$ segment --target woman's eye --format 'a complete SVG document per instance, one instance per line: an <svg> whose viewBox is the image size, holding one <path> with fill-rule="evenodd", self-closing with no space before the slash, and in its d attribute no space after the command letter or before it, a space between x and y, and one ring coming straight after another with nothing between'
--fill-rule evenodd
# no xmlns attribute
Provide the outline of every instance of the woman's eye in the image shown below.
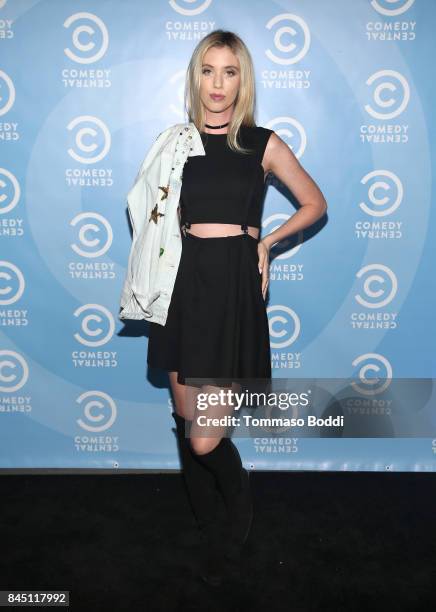
<svg viewBox="0 0 436 612"><path fill-rule="evenodd" d="M233 76L235 76L236 73L234 71L230 70L226 72L228 73L226 74ZM203 69L202 72L202 74L205 74L211 72L211 70L209 69Z"/></svg>

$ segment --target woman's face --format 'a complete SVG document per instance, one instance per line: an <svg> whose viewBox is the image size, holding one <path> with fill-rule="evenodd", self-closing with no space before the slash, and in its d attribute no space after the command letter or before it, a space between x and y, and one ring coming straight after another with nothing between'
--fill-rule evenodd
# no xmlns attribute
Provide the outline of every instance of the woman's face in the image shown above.
<svg viewBox="0 0 436 612"><path fill-rule="evenodd" d="M236 99L239 90L240 82L240 65L237 57L228 46L222 47L213 47L208 50L204 56L202 64L202 69L200 89L200 97L203 104L206 109L207 113L221 113L231 109ZM220 97L213 97L215 93ZM207 120L210 121L210 114Z"/></svg>

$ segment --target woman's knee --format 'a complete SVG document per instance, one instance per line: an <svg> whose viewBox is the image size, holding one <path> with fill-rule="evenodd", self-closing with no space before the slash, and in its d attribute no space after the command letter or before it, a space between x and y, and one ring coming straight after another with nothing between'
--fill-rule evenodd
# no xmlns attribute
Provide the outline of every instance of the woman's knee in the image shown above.
<svg viewBox="0 0 436 612"><path fill-rule="evenodd" d="M190 445L194 453L199 455L208 453L212 451L220 442L221 438L211 438L191 437L190 440Z"/></svg>

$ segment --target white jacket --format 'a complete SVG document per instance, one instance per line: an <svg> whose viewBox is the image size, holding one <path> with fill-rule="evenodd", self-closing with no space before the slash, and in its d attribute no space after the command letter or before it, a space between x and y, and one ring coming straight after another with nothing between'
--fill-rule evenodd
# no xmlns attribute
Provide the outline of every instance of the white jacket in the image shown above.
<svg viewBox="0 0 436 612"><path fill-rule="evenodd" d="M192 122L173 125L160 133L146 155L133 185L127 196L129 214L133 230L133 238L120 300L121 311L118 315L119 319L143 319L165 325L169 306L181 255L182 241L178 210L182 181L183 168L188 156L206 155L200 134Z"/></svg>

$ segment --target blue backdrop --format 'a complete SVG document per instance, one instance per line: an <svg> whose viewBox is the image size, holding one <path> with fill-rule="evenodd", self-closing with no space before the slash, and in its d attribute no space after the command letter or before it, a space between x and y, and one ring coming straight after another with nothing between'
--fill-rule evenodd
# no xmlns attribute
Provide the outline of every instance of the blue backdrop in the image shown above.
<svg viewBox="0 0 436 612"><path fill-rule="evenodd" d="M435 368L434 212L431 208L435 126L434 31L436 3L423 0L239 0L114 1L108 0L1 0L0 5L0 248L0 467L179 468L166 376L146 371L147 323L125 325L118 320L119 298L131 242L125 199L147 149L162 129L184 120L183 91L186 67L196 42L214 28L232 29L242 37L251 51L256 71L258 124L275 130L286 141L321 188L329 205L328 221L283 244L271 254L271 279L268 306L274 379L355 379L358 383L328 394L320 412L333 409L345 416L345 426L326 435L324 429L308 435L290 428L279 438L269 435L235 439L246 465L254 469L433 470L436 464L435 395L433 380ZM263 235L270 232L295 212L294 198L273 178L268 185L263 216ZM390 379L409 379L401 392L389 389Z"/></svg>

